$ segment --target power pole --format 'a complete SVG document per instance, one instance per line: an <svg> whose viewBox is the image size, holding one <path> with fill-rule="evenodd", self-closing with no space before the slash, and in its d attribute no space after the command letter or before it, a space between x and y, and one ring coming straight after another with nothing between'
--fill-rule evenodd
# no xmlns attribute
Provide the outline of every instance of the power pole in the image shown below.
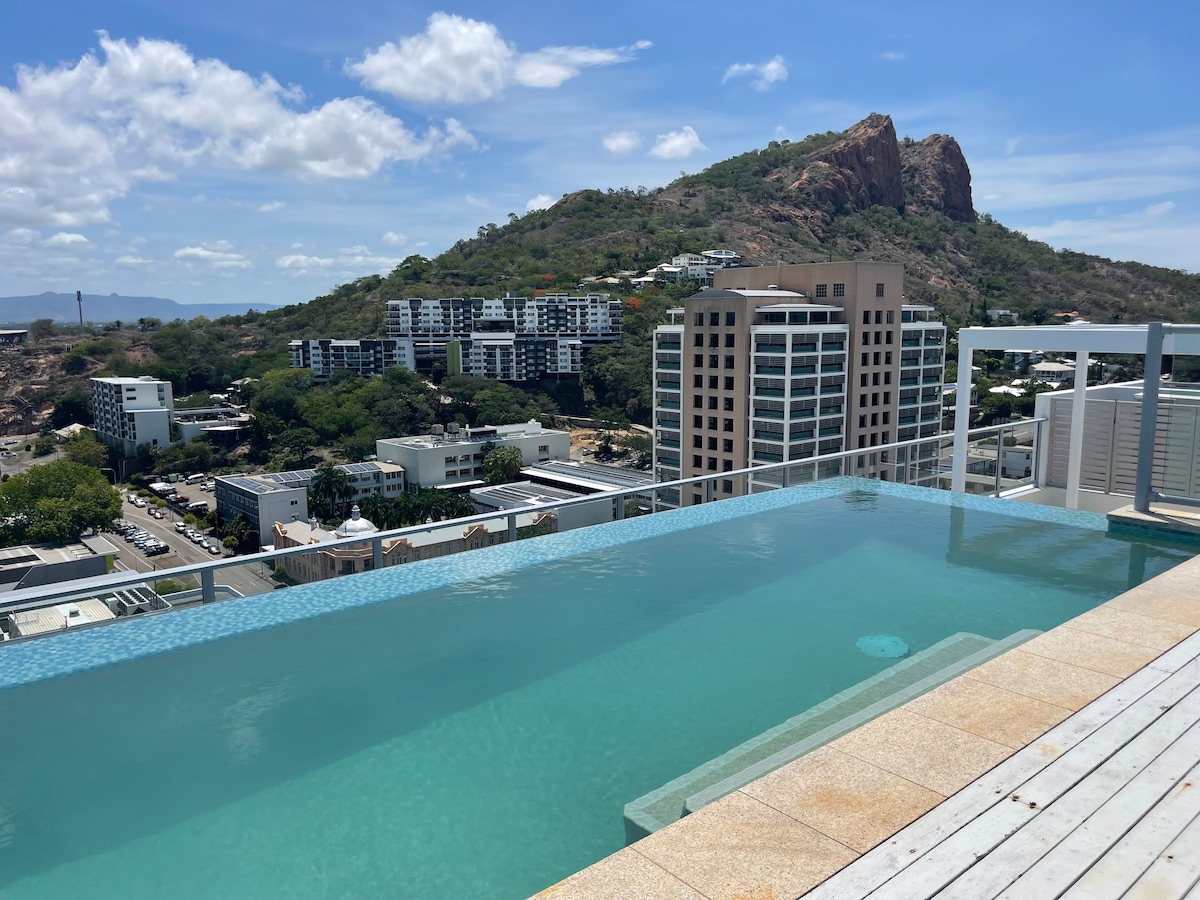
<svg viewBox="0 0 1200 900"><path fill-rule="evenodd" d="M81 291L77 290L76 294L79 311L79 320L81 332L82 332L83 328L82 301L82 296Z"/></svg>

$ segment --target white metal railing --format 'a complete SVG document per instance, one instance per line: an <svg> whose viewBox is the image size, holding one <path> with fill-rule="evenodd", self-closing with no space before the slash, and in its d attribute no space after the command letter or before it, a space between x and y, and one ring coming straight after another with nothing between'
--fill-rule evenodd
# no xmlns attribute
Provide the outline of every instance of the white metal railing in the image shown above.
<svg viewBox="0 0 1200 900"><path fill-rule="evenodd" d="M559 500L379 532L362 538L329 544L307 545L211 560L155 571L154 580L199 576L203 603L216 600L216 574L222 570L251 565L276 566L283 560L332 548L343 549L370 544L374 570L383 567L383 542L449 528L462 529L470 525L506 519L508 541L517 540L517 517L544 512L556 512L606 501L614 503L614 519L624 519L624 501L649 494L657 499L664 491L680 491L691 486L702 486L704 503L722 499L715 488L720 480L746 478L751 491L776 489L846 474L844 462L854 457L875 455L871 469L893 473L891 480L907 483L944 479L947 473L943 461L953 436L949 432L873 447L855 449L729 471L606 491L568 500ZM147 581L147 573L132 572L101 576L13 591L0 600L0 615L47 606L62 600L111 591ZM997 438L997 461L994 489L986 493L999 494L1006 486L1001 476L1005 433L1017 428L1034 428L1034 447L1045 418L1035 418L970 430L967 438L972 441L994 434ZM1024 482L1035 483L1038 474L1036 468ZM921 448L936 448L935 452L921 456ZM896 451L905 451L903 460L896 460ZM918 453L908 454L908 448L917 448Z"/></svg>

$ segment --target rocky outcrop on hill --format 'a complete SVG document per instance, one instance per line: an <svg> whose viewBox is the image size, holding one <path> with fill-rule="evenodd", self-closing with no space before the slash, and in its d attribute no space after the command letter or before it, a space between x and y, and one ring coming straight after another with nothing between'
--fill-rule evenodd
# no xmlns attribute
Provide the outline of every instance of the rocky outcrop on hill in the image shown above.
<svg viewBox="0 0 1200 900"><path fill-rule="evenodd" d="M942 213L955 221L972 222L976 217L972 200L970 170L957 141L949 135L933 134L919 142L906 141L900 148L899 154L902 165L902 175L907 201L916 208Z"/></svg>
<svg viewBox="0 0 1200 900"><path fill-rule="evenodd" d="M900 209L904 207L905 195L901 177L901 160L894 127L890 116L873 114L846 131L842 140L814 154L801 176L791 187L805 195L811 202L830 203L836 208L847 206L857 209L866 209L874 205L884 205Z"/></svg>

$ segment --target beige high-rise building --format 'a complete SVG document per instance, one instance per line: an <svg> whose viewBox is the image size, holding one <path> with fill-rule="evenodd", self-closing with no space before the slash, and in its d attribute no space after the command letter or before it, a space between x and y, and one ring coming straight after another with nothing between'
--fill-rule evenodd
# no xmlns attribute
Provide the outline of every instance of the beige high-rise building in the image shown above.
<svg viewBox="0 0 1200 900"><path fill-rule="evenodd" d="M816 469L817 462L799 467L800 479L837 472L887 478L920 447L900 452L871 450L898 441L939 434L946 328L931 318L933 308L903 303L903 265L871 262L838 262L724 269L715 273L715 286L690 297L654 335L655 480L666 481L788 460L801 462L844 450L863 449L863 455ZM735 478L716 480L713 494L720 498L780 482L777 473L745 485ZM686 505L706 500L706 491L695 487L674 501ZM932 466L926 466L921 481L936 473Z"/></svg>

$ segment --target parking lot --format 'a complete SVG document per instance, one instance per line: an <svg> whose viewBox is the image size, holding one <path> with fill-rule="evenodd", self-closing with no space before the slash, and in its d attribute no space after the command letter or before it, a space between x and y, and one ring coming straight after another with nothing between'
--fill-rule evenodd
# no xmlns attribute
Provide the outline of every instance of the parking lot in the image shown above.
<svg viewBox="0 0 1200 900"><path fill-rule="evenodd" d="M172 510L164 509L164 518L156 519L151 514L155 507L148 505L144 508L137 507L126 499L123 503L122 520L143 530L169 548L163 553L147 557L130 542L124 542L121 535L112 535L112 541L121 548L116 567L134 571L151 573L189 564L220 559L229 554L222 549L220 554L212 554L190 540L183 534L176 531L176 523L182 522L182 516ZM245 596L272 590L277 585L269 579L270 572L257 563L220 571L216 582L232 587ZM213 532L205 535L211 543L221 546L219 540Z"/></svg>

